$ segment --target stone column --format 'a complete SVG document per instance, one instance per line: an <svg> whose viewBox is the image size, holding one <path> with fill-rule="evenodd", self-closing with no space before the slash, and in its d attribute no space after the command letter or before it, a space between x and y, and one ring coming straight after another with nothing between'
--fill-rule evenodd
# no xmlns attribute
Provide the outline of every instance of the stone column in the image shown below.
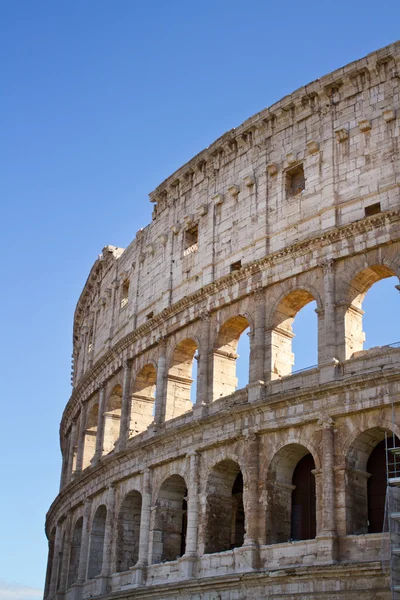
<svg viewBox="0 0 400 600"><path fill-rule="evenodd" d="M260 511L259 510L259 491L258 487L259 477L259 437L254 431L245 437L244 445L245 453L247 477L247 484L245 492L246 499L245 510L245 526L246 530L245 534L244 545L250 545L254 546L258 544Z"/></svg>
<svg viewBox="0 0 400 600"><path fill-rule="evenodd" d="M330 259L323 263L324 283L324 338L324 347L321 351L323 362L329 362L336 358L336 330L335 307L335 281L334 260Z"/></svg>
<svg viewBox="0 0 400 600"><path fill-rule="evenodd" d="M335 510L335 491L334 468L334 421L330 416L320 418L318 424L321 428L322 466L322 493L318 499L321 504L321 527L317 537L320 542L318 552L320 560L330 562L336 559L337 553L337 542Z"/></svg>
<svg viewBox="0 0 400 600"><path fill-rule="evenodd" d="M108 578L111 573L112 551L114 517L115 501L115 486L111 485L108 489L107 500L107 510L104 541L103 554L103 559L101 577Z"/></svg>
<svg viewBox="0 0 400 600"><path fill-rule="evenodd" d="M197 391L196 406L202 406L206 405L212 401L212 367L211 363L212 359L212 353L210 347L210 332L211 314L208 312L204 312L201 316L201 333L200 331L201 347L199 350L199 360L197 380Z"/></svg>
<svg viewBox="0 0 400 600"><path fill-rule="evenodd" d="M82 584L86 581L87 577L88 556L89 548L89 543L90 535L89 537L92 502L91 498L85 500L84 509L82 535L80 554L79 559L77 584Z"/></svg>
<svg viewBox="0 0 400 600"><path fill-rule="evenodd" d="M120 425L120 431L118 443L118 450L120 451L124 449L129 438L130 413L131 409L130 381L131 379L131 368L132 362L125 359L123 367L123 379L122 402Z"/></svg>
<svg viewBox="0 0 400 600"><path fill-rule="evenodd" d="M180 573L182 577L189 579L193 577L195 566L197 561L198 545L198 530L199 500L198 496L199 482L199 469L198 465L199 461L199 455L194 451L188 454L187 458L189 462L189 478L188 489L187 512L187 522L186 543L185 554L180 560Z"/></svg>
<svg viewBox="0 0 400 600"><path fill-rule="evenodd" d="M75 472L77 474L81 473L83 464L84 445L85 439L86 428L87 418L87 404L82 403L81 413L79 423L78 444L77 449L76 468Z"/></svg>
<svg viewBox="0 0 400 600"><path fill-rule="evenodd" d="M66 476L66 483L68 484L72 479L73 473L74 461L76 442L76 422L74 419L71 426L70 441L68 459L68 464Z"/></svg>
<svg viewBox="0 0 400 600"><path fill-rule="evenodd" d="M96 440L95 453L93 458L91 462L95 466L99 461L102 455L103 450L104 428L104 422L105 400L105 387L102 383L99 390L99 403L98 420Z"/></svg>
<svg viewBox="0 0 400 600"><path fill-rule="evenodd" d="M59 521L56 526L56 531L54 544L54 548L53 559L51 569L51 575L49 589L48 598L51 599L55 598L58 575L58 573L60 556L62 540L61 531L61 524Z"/></svg>
<svg viewBox="0 0 400 600"><path fill-rule="evenodd" d="M150 532L151 499L151 474L149 468L145 468L143 474L142 501L140 527L138 562L133 568L132 566L133 576L132 584L141 585L145 582L145 570L148 563L149 544Z"/></svg>
<svg viewBox="0 0 400 600"><path fill-rule="evenodd" d="M166 370L166 341L163 337L159 342L159 352L157 366L156 395L154 425L159 427L163 422L165 417L166 389L166 379L167 375Z"/></svg>
<svg viewBox="0 0 400 600"><path fill-rule="evenodd" d="M71 539L72 532L71 531L71 516L69 513L66 520L65 528L64 543L62 549L62 553L60 569L61 569L60 576L60 580L59 587L56 594L57 599L62 599L65 595L67 584L68 571L72 540Z"/></svg>
<svg viewBox="0 0 400 600"><path fill-rule="evenodd" d="M250 350L250 370L249 383L264 381L265 377L264 371L265 349L265 302L264 293L261 291L257 291L255 295L256 308L255 311L253 335L251 339L252 342Z"/></svg>

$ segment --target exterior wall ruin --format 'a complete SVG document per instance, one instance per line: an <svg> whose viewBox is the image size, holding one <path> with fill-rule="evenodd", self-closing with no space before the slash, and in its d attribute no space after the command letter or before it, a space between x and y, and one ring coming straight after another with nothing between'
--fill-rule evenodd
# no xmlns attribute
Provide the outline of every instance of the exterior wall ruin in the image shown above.
<svg viewBox="0 0 400 600"><path fill-rule="evenodd" d="M106 246L93 267L77 305L74 322L72 392L62 418L60 434L63 463L60 492L47 513L46 530L49 541L49 560L45 590L45 600L78 600L91 597L215 600L318 598L349 599L359 595L372 599L390 598L386 534L369 532L368 509L372 474L367 471L369 458L388 431L400 436L400 348L395 344L363 351L362 303L367 290L380 279L400 275L400 216L399 115L400 41L305 86L226 134L178 170L149 195L154 207L152 223L138 233L128 249ZM293 373L292 324L298 311L315 300L318 319L318 365ZM248 329L250 341L249 385L237 391L236 364L238 339ZM196 399L192 405L193 361L197 361ZM306 523L301 511L305 505L312 508Z"/></svg>

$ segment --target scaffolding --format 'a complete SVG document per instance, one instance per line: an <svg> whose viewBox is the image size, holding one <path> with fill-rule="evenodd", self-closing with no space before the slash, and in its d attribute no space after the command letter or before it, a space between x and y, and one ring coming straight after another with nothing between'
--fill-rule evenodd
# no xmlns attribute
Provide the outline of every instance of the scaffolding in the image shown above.
<svg viewBox="0 0 400 600"><path fill-rule="evenodd" d="M390 435L385 433L387 490L386 497L385 520L388 526L390 547L389 552L390 579L390 583L392 595L392 600L400 600L400 449L399 442L394 433ZM394 408L392 404L392 418L394 426Z"/></svg>

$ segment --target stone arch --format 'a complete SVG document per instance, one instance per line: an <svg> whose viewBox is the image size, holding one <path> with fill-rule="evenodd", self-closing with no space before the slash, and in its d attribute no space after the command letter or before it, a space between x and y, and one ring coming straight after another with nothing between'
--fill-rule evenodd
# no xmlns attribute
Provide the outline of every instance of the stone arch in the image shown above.
<svg viewBox="0 0 400 600"><path fill-rule="evenodd" d="M118 516L117 529L116 572L128 571L130 567L134 566L138 560L141 517L142 497L140 491L132 490L126 494L121 504Z"/></svg>
<svg viewBox="0 0 400 600"><path fill-rule="evenodd" d="M81 515L76 521L73 530L71 542L71 546L69 564L67 584L68 589L77 581L78 577L78 573L81 549L82 538L83 528L83 518Z"/></svg>
<svg viewBox="0 0 400 600"><path fill-rule="evenodd" d="M222 552L243 545L245 530L245 515L243 499L243 476L239 464L231 459L224 459L216 464L209 472L206 489L207 499L205 526L205 553L211 553Z"/></svg>
<svg viewBox="0 0 400 600"><path fill-rule="evenodd" d="M193 382L192 375L193 363L198 346L198 343L192 338L185 338L176 345L168 361L169 366L167 376L167 386L165 412L165 421L178 416L192 409L192 403L190 397L191 387Z"/></svg>
<svg viewBox="0 0 400 600"><path fill-rule="evenodd" d="M292 340L294 336L292 329L293 322L299 311L311 302L315 301L317 304L317 310L321 309L321 299L314 287L305 285L281 296L275 303L271 311L268 319L267 326L270 331L270 363L271 379L276 379L291 374L294 361L294 355L292 351ZM318 345L320 348L320 340Z"/></svg>
<svg viewBox="0 0 400 600"><path fill-rule="evenodd" d="M88 580L92 579L101 573L103 562L104 543L107 512L107 507L102 503L97 509L92 520L90 536L89 549L88 572Z"/></svg>
<svg viewBox="0 0 400 600"><path fill-rule="evenodd" d="M346 300L343 305L344 313L343 317L344 329L345 359L350 358L356 352L362 351L364 346L365 336L363 329L363 313L362 306L366 294L373 285L378 282L389 277L398 276L393 265L388 266L382 263L368 266L356 271L354 269L346 291Z"/></svg>
<svg viewBox="0 0 400 600"><path fill-rule="evenodd" d="M113 387L111 392L107 399L106 408L104 415L104 432L103 453L107 454L114 450L115 445L119 437L120 431L120 423L122 407L122 386L118 384Z"/></svg>
<svg viewBox="0 0 400 600"><path fill-rule="evenodd" d="M132 384L130 421L129 436L131 437L146 430L153 420L155 402L157 374L156 367L153 362L149 362L142 367L137 373Z"/></svg>
<svg viewBox="0 0 400 600"><path fill-rule="evenodd" d="M390 428L378 426L363 431L353 435L345 456L345 482L346 530L347 534L363 534L375 532L377 522L383 526L384 512L384 505L386 490L386 459L384 455L385 449L385 436L388 435L388 446L392 446L394 433ZM371 515L374 511L374 526L371 526ZM394 436L395 444L400 445L398 438ZM378 502L379 506L372 506L373 502ZM377 529L382 532L382 527ZM377 464L375 460L370 459L378 459Z"/></svg>
<svg viewBox="0 0 400 600"><path fill-rule="evenodd" d="M308 447L299 443L290 443L280 447L271 460L268 467L266 485L267 506L266 519L267 543L270 544L284 542L294 539L309 539L316 536L316 496L314 474L316 462ZM306 488L296 492L299 485L303 485L304 481Z"/></svg>
<svg viewBox="0 0 400 600"><path fill-rule="evenodd" d="M95 454L96 446L97 431L98 427L98 421L99 405L97 401L89 408L88 406L88 412L87 416L85 433L84 440L84 444L83 461L82 468L84 469L89 466Z"/></svg>
<svg viewBox="0 0 400 600"><path fill-rule="evenodd" d="M213 400L226 396L232 393L236 390L238 381L236 375L236 362L238 355L236 351L239 339L246 329L252 325L245 315L235 315L226 320L220 327L214 343L213 354Z"/></svg>
<svg viewBox="0 0 400 600"><path fill-rule="evenodd" d="M151 535L152 543L151 555L153 564L168 561L175 560L185 553L187 518L187 486L184 478L180 475L174 474L165 478L159 489L153 519Z"/></svg>

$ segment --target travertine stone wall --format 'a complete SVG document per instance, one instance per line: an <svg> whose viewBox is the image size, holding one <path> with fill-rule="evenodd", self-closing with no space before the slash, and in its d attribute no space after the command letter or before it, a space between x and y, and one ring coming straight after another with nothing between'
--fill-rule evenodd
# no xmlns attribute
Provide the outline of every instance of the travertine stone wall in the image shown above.
<svg viewBox="0 0 400 600"><path fill-rule="evenodd" d="M49 563L44 597L70 600L112 594L115 598L181 598L185 600L237 600L245 598L351 598L356 593L368 598L390 598L389 579L381 561L387 557L384 536L369 531L369 458L388 431L399 435L400 349L393 345L363 351L363 296L380 279L400 275L400 210L399 115L400 41L298 90L226 134L167 179L149 196L154 205L152 221L125 250L106 245L90 273L75 312L72 384L74 389L65 409L60 430L63 463L61 489L48 513ZM314 300L318 317L318 366L293 374L292 325L298 311ZM315 536L293 540L295 470L304 457L313 468L307 473L315 484ZM237 391L236 361L238 339L248 330L250 342L249 385ZM194 360L197 364L196 399L191 401Z"/></svg>

